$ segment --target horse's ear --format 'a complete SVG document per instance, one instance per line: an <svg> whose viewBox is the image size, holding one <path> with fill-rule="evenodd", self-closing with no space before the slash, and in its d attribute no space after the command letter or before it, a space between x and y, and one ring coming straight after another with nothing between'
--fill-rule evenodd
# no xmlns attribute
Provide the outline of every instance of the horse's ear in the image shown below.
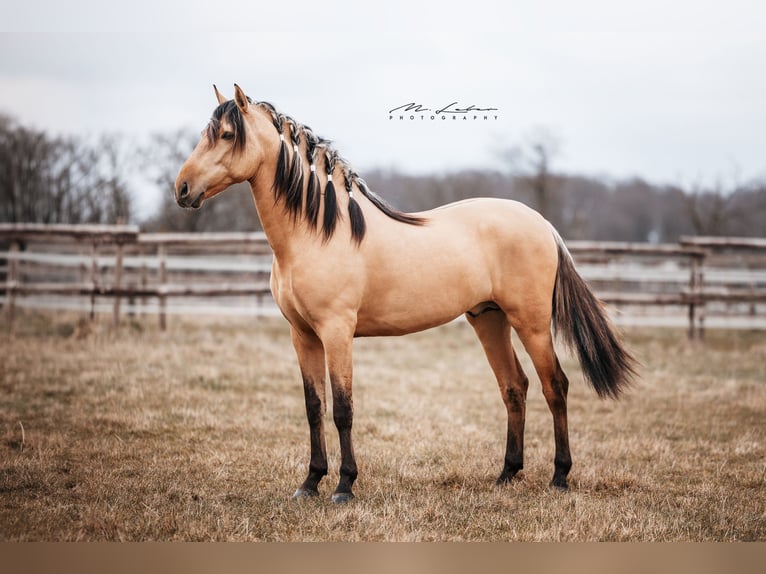
<svg viewBox="0 0 766 574"><path fill-rule="evenodd" d="M223 104L228 100L220 93L215 84L213 85L215 94L219 105Z"/></svg>
<svg viewBox="0 0 766 574"><path fill-rule="evenodd" d="M235 91L235 95L234 97L236 104L242 113L246 113L249 105L248 98L240 87L236 84L234 84Z"/></svg>

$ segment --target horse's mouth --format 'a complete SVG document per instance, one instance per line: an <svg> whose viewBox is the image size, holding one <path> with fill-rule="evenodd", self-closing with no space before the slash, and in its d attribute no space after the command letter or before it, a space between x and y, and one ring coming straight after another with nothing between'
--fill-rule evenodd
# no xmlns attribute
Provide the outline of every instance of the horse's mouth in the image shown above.
<svg viewBox="0 0 766 574"><path fill-rule="evenodd" d="M179 206L185 209L189 209L196 210L200 208L204 200L204 194L200 194L194 201L190 203L182 199L177 201Z"/></svg>

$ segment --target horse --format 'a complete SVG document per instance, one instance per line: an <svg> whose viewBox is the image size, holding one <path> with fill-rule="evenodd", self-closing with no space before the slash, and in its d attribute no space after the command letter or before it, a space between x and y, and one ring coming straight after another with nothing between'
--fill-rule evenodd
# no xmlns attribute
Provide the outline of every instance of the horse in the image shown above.
<svg viewBox="0 0 766 574"><path fill-rule="evenodd" d="M492 198L473 198L415 214L400 212L374 193L330 143L267 102L255 102L235 83L233 100L227 99L213 86L218 103L195 149L181 167L174 187L177 205L194 210L233 184L248 181L262 226L274 255L270 286L275 302L288 322L302 378L310 442L309 474L292 496L299 498L317 496L319 483L328 471L325 437L326 377L329 372L333 419L338 432L341 455L339 482L330 500L339 504L354 498L352 488L358 474L353 445L352 344L355 337L398 336L439 326L464 315L479 339L498 384L507 412L506 451L498 484L508 483L522 470L527 379L510 338L514 329L533 363L553 419L555 454L551 488L566 490L572 462L568 439L567 398L569 383L554 349L553 330L577 353L584 377L600 397L618 398L636 377L636 361L620 340L604 308L578 273L561 235L539 213L517 201Z"/></svg>

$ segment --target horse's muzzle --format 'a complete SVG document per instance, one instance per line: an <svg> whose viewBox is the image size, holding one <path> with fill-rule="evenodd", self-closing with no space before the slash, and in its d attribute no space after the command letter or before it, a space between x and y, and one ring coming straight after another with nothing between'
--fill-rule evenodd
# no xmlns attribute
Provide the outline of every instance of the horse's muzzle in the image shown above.
<svg viewBox="0 0 766 574"><path fill-rule="evenodd" d="M190 193L190 189L188 184L185 180L176 190L176 200L179 207L196 209L200 207L203 200L203 193L198 194L196 197L192 197Z"/></svg>

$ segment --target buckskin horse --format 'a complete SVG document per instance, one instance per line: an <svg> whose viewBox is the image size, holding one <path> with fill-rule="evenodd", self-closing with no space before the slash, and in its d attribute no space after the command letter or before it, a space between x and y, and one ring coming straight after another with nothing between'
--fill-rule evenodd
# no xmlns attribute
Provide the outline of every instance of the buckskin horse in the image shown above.
<svg viewBox="0 0 766 574"><path fill-rule="evenodd" d="M555 451L552 487L567 490L571 464L567 420L568 381L555 353L551 326L578 355L585 377L599 396L617 398L635 376L635 361L616 335L601 304L577 272L570 254L557 231L539 213L516 201L484 198L469 199L413 215L395 209L375 194L328 142L266 102L253 102L236 84L234 100L226 100L214 86L218 104L197 146L182 167L176 181L175 198L181 207L194 209L235 183L249 181L259 217L274 255L270 284L275 302L288 322L302 377L310 436L310 460L307 478L293 495L297 498L318 495L318 485L328 470L325 442L326 375L329 371L333 417L339 436L341 454L340 479L331 501L350 501L357 468L352 441L352 345L354 337L402 335L442 325L464 314L479 338L498 383L508 416L506 453L498 483L510 482L522 468L527 380L510 340L513 327L532 360L553 418Z"/></svg>

